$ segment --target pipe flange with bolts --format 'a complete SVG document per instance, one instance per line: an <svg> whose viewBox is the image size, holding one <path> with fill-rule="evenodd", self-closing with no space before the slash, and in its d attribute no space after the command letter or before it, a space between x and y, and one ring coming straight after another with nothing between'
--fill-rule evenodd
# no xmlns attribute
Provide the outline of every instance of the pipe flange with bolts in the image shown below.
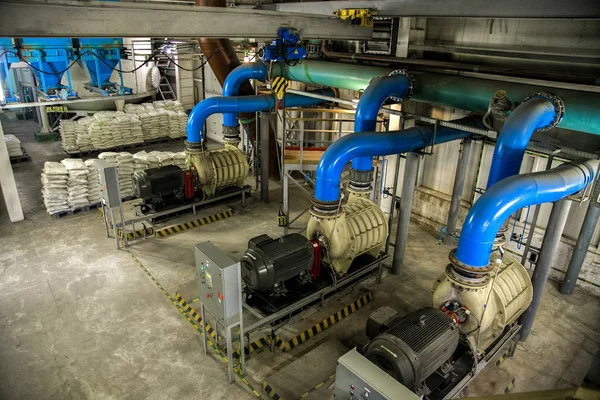
<svg viewBox="0 0 600 400"><path fill-rule="evenodd" d="M555 110L555 115L553 120L550 124L545 127L540 128L535 131L538 132L543 132L551 129L557 126L562 120L564 116L565 110L564 103L561 98L557 96L547 92L537 92L525 98L522 102L523 103L533 98L537 97L541 97L546 99L551 102L554 106Z"/></svg>
<svg viewBox="0 0 600 400"><path fill-rule="evenodd" d="M349 189L355 192L368 192L371 190L371 186L373 178L373 168L367 171L356 170L352 168L349 172L349 176L348 177L349 181L348 185Z"/></svg>
<svg viewBox="0 0 600 400"><path fill-rule="evenodd" d="M450 263L446 266L445 272L446 278L454 284L464 287L478 288L486 286L491 279L488 273L484 275L475 277L466 275L461 271L457 270L457 268L454 264Z"/></svg>
<svg viewBox="0 0 600 400"><path fill-rule="evenodd" d="M456 249L454 249L449 252L449 259L451 263L453 273L460 275L460 278L453 278L462 283L466 283L473 285L479 284L484 285L489 279L489 273L494 270L495 266L491 261L485 267L473 267L462 262L456 257Z"/></svg>
<svg viewBox="0 0 600 400"><path fill-rule="evenodd" d="M191 142L185 141L185 146L188 153L197 153L201 152L206 149L205 148L204 144L201 142Z"/></svg>
<svg viewBox="0 0 600 400"><path fill-rule="evenodd" d="M397 102L402 102L411 98L412 98L416 91L417 87L417 82L415 78L407 71L403 69L395 70L390 72L389 76L402 75L407 78L409 82L409 86L406 95L401 98L400 97L390 96L390 98Z"/></svg>
<svg viewBox="0 0 600 400"><path fill-rule="evenodd" d="M240 142L241 140L239 127L223 126L222 133L223 131L223 140L224 144L228 145L237 146Z"/></svg>
<svg viewBox="0 0 600 400"><path fill-rule="evenodd" d="M313 197L311 200L312 204L310 211L311 215L317 218L328 218L337 217L339 208L341 200L332 201L332 202L321 201Z"/></svg>

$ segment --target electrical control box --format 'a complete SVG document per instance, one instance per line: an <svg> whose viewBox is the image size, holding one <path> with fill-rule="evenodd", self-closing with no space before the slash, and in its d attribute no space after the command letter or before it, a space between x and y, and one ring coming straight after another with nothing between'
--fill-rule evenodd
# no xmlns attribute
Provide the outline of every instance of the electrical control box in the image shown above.
<svg viewBox="0 0 600 400"><path fill-rule="evenodd" d="M99 159L94 161L99 180L100 197L105 206L112 208L120 207L122 203L120 195L120 190L118 174L118 167L104 160Z"/></svg>
<svg viewBox="0 0 600 400"><path fill-rule="evenodd" d="M240 263L235 261L208 241L195 245L195 256L199 295L200 300L205 308L214 316L221 325L227 327L239 323L242 317L241 278Z"/></svg>
<svg viewBox="0 0 600 400"><path fill-rule="evenodd" d="M338 359L334 392L334 399L353 400L417 400L422 398L400 383L356 351L355 348Z"/></svg>

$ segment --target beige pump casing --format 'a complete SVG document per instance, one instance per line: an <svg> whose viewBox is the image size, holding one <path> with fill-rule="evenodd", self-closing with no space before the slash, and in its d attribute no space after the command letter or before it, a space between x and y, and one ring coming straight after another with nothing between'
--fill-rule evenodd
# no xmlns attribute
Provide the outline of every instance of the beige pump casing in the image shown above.
<svg viewBox="0 0 600 400"><path fill-rule="evenodd" d="M236 147L228 145L219 149L207 151L188 152L188 164L195 166L198 176L199 182L206 195L213 195L217 189L228 186L235 186L242 187L249 171L249 166L245 154Z"/></svg>
<svg viewBox="0 0 600 400"><path fill-rule="evenodd" d="M526 269L510 255L505 253L496 277L493 276L494 272L490 272L491 278L488 283L483 286L475 286L459 282L445 274L440 275L433 287L433 307L440 308L447 300L455 300L463 306L467 307L470 313L466 321L459 326L460 332L470 338L480 351L485 350L502 332L506 326L512 324L528 307L531 302L533 293L532 284ZM497 255L493 254L491 260L494 265L501 260ZM481 326L478 331L479 321Z"/></svg>
<svg viewBox="0 0 600 400"><path fill-rule="evenodd" d="M327 239L328 255L331 265L339 275L344 275L348 270L352 262L357 256L366 253L376 256L380 253L384 246L387 235L387 221L381 209L369 199L356 196L351 196L348 201L341 209L338 215L325 216L319 215L311 211L312 216L308 223L307 230L307 237L312 238L317 231Z"/></svg>

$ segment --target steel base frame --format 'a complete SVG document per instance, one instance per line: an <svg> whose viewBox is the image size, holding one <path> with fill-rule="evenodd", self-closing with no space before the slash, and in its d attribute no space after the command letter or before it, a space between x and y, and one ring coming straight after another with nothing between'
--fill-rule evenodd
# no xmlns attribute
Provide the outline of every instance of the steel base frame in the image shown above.
<svg viewBox="0 0 600 400"><path fill-rule="evenodd" d="M521 325L515 325L510 328L492 348L489 352L487 352L481 360L477 362L472 371L460 381L457 384L443 399L452 399L459 395L488 365L496 362L503 354L508 353L512 356L514 352L514 347L519 340L519 336L518 334L521 328Z"/></svg>
<svg viewBox="0 0 600 400"><path fill-rule="evenodd" d="M263 315L261 312L244 302L242 307L260 320L250 325L245 329L244 334L248 340L250 333L268 324L290 315L302 308L317 300L323 301L326 295L354 283L358 283L360 278L364 277L375 269L378 269L377 283L381 281L381 275L383 268L383 263L389 256L384 253L374 261L357 271L336 281L330 286L326 287L283 309L268 316Z"/></svg>

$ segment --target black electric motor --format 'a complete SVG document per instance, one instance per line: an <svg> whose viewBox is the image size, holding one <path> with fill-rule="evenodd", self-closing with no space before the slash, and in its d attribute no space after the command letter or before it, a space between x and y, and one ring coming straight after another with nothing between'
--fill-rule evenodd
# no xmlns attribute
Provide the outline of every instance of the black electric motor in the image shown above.
<svg viewBox="0 0 600 400"><path fill-rule="evenodd" d="M432 308L423 308L400 318L397 313L388 307L384 307L372 314L367 323L367 334L372 341L365 349L365 356L372 362L406 387L418 393L428 394L424 381L441 367L445 365L456 349L459 343L459 330L457 325L450 317L440 310Z"/></svg>
<svg viewBox="0 0 600 400"><path fill-rule="evenodd" d="M184 173L178 166L172 165L148 169L134 173L132 179L133 191L135 196L144 200L145 205L150 209L154 211L159 211L170 205L180 204L184 199Z"/></svg>
<svg viewBox="0 0 600 400"><path fill-rule="evenodd" d="M251 239L248 244L248 248L241 259L243 279L249 288L255 291L273 290L277 292L284 291L283 282L293 278L303 279L308 278L308 272L313 265L314 255L313 247L309 240L301 234L293 233L274 240L267 235L261 235Z"/></svg>

